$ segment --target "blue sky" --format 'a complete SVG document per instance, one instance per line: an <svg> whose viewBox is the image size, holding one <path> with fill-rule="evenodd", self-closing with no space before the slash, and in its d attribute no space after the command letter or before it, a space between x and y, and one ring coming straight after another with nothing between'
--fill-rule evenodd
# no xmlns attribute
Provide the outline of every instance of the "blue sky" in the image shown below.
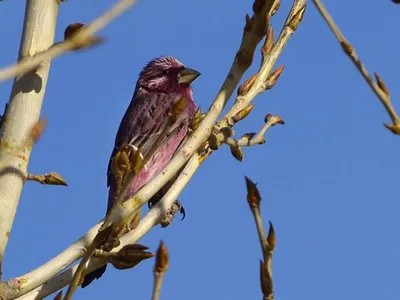
<svg viewBox="0 0 400 300"><path fill-rule="evenodd" d="M259 299L261 295L258 277L258 262L261 254L254 223L245 199L244 174L258 182L263 197L262 210L265 221L272 220L276 229L277 243L273 264L276 299L398 299L400 292L398 281L400 241L399 230L400 226L398 193L399 137L393 135L381 125L389 119L379 102L341 50L325 23L310 2L304 20L279 59L286 67L276 87L255 99L256 108L249 118L237 127L238 134L257 130L262 126L264 115L269 112L281 115L287 124L268 131L266 144L246 149L242 164L232 158L226 146L207 160L180 197L188 215L183 222L177 220L167 229L157 228L139 242L155 251L161 238L169 248L171 263L162 288L161 299ZM68 182L69 188L44 186L34 183L26 183L8 246L3 270L6 279L20 275L40 265L61 251L104 216L106 204L106 167L120 120L131 98L139 71L149 59L164 54L176 56L188 66L203 73L194 84L195 100L204 108L208 107L225 77L241 39L245 13L251 13L252 1L197 1L171 0L167 1L143 1L101 32L108 42L89 51L65 55L53 62L42 112L48 119L48 128L33 153L29 169L31 173L60 172ZM387 0L376 6L376 1L326 1L327 7L370 70L379 72L389 88L395 105L400 111L400 87L398 80L400 42L396 34L399 8ZM153 261L149 260L129 271L118 271L110 267L105 275L86 289L77 291L74 299L102 299L117 298L150 299L153 280L152 275ZM0 5L1 67L14 62L18 52L25 0L7 0ZM66 26L75 22L89 23L115 1L69 1L61 4L56 39L61 40ZM281 9L272 22L277 32L291 4L283 0ZM8 101L11 85L10 81L0 86L0 108ZM255 64L246 77L257 69L259 52Z"/></svg>

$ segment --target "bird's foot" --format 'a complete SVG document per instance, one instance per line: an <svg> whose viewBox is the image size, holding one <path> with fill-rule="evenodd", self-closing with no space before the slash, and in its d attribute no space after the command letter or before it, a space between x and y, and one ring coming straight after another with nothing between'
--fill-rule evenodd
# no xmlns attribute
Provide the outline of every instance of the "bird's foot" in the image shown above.
<svg viewBox="0 0 400 300"><path fill-rule="evenodd" d="M163 227L167 227L172 221L176 213L180 212L182 215L182 220L185 218L186 214L184 207L181 204L179 200L175 200L175 201L167 212L167 214L166 218L159 224Z"/></svg>
<svg viewBox="0 0 400 300"><path fill-rule="evenodd" d="M103 246L102 245L102 250L106 251L104 252L109 252L113 249L119 246L120 245L120 241L118 237L119 236L110 236Z"/></svg>

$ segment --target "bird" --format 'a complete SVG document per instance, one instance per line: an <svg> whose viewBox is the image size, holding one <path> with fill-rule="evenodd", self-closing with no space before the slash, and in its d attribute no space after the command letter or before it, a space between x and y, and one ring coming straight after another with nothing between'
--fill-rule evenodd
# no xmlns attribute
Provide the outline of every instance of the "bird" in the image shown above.
<svg viewBox="0 0 400 300"><path fill-rule="evenodd" d="M191 83L202 74L196 70L186 67L177 58L170 56L161 56L149 61L142 70L139 75L131 101L122 119L117 132L113 149L110 158L107 171L107 186L109 187L107 213L112 207L117 195L117 179L111 170L113 158L125 144L136 150L140 147L141 155L146 157L157 139L163 132L167 125L171 108L184 97L184 106L172 125L169 125L167 134L163 134L163 139L151 156L130 182L126 183L128 189L124 201L128 199L143 186L150 182L170 161L187 134L190 122L196 113L196 105L194 101ZM101 277L106 270L107 264L102 267L89 273L85 276L81 286L83 288L89 285L93 280ZM164 189L159 190L164 193Z"/></svg>

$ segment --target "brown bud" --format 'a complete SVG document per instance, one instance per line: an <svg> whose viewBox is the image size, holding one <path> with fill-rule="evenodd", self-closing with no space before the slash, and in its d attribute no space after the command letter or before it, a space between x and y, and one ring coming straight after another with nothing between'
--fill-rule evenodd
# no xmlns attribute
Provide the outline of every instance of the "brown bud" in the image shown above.
<svg viewBox="0 0 400 300"><path fill-rule="evenodd" d="M239 88L237 92L238 96L243 96L247 94L248 92L252 87L258 75L257 73L256 73L246 80Z"/></svg>
<svg viewBox="0 0 400 300"><path fill-rule="evenodd" d="M243 159L244 153L241 147L237 146L232 146L231 144L230 148L231 152L234 157L235 158L239 161L241 162Z"/></svg>
<svg viewBox="0 0 400 300"><path fill-rule="evenodd" d="M216 134L212 133L210 134L212 135L210 135L208 140L210 149L213 150L217 150L219 148L220 144L218 140L218 138Z"/></svg>
<svg viewBox="0 0 400 300"><path fill-rule="evenodd" d="M101 38L93 36L87 36L83 38L79 38L78 40L75 38L78 31L82 29L85 25L81 23L73 23L66 28L64 32L64 40L70 40L75 39L75 44L72 50L77 50L87 48L102 43L105 39Z"/></svg>
<svg viewBox="0 0 400 300"><path fill-rule="evenodd" d="M230 137L234 135L234 132L232 128L230 127L224 127L220 129L220 132L226 137Z"/></svg>
<svg viewBox="0 0 400 300"><path fill-rule="evenodd" d="M273 87L274 87L282 73L284 69L284 65L281 65L269 75L266 81L266 88L267 90L272 88Z"/></svg>
<svg viewBox="0 0 400 300"><path fill-rule="evenodd" d="M74 23L72 24L71 24L65 29L64 34L64 40L66 40L70 38L80 29L86 25L82 23Z"/></svg>
<svg viewBox="0 0 400 300"><path fill-rule="evenodd" d="M275 247L276 243L275 232L273 225L271 221L269 221L269 230L267 238L268 243L269 247L269 251L273 251Z"/></svg>
<svg viewBox="0 0 400 300"><path fill-rule="evenodd" d="M378 73L374 73L377 83L378 86L382 91L383 92L388 96L390 95L389 91L381 77L380 77Z"/></svg>
<svg viewBox="0 0 400 300"><path fill-rule="evenodd" d="M258 207L259 207L261 199L261 197L257 187L256 184L247 177L245 176L246 185L247 193L247 200L251 208Z"/></svg>
<svg viewBox="0 0 400 300"><path fill-rule="evenodd" d="M152 253L144 251L147 247L140 245L127 245L121 249L116 256L110 256L109 261L115 268L120 269L128 269L133 267L140 263L143 260L150 258L154 256Z"/></svg>
<svg viewBox="0 0 400 300"><path fill-rule="evenodd" d="M344 52L349 56L353 56L354 54L354 49L351 44L346 41L341 41L340 43Z"/></svg>
<svg viewBox="0 0 400 300"><path fill-rule="evenodd" d="M57 185L68 186L66 181L65 180L60 174L53 172L49 173L44 175L44 180L43 184L53 185Z"/></svg>
<svg viewBox="0 0 400 300"><path fill-rule="evenodd" d="M306 5L305 5L296 12L296 13L291 19L288 24L289 27L294 31L295 31L300 23L303 19L305 10L306 10Z"/></svg>
<svg viewBox="0 0 400 300"><path fill-rule="evenodd" d="M169 259L168 250L166 246L163 241L160 241L160 244L156 254L156 261L154 269L154 272L158 272L159 273L164 272L168 269L169 265Z"/></svg>
<svg viewBox="0 0 400 300"><path fill-rule="evenodd" d="M257 134L253 132L251 132L243 134L242 138L247 138L249 140L253 139Z"/></svg>
<svg viewBox="0 0 400 300"><path fill-rule="evenodd" d="M253 104L251 104L249 105L235 114L232 118L234 124L242 120L248 116L253 109L255 105Z"/></svg>
<svg viewBox="0 0 400 300"><path fill-rule="evenodd" d="M273 115L269 113L265 116L264 121L266 123L268 123L273 116Z"/></svg>
<svg viewBox="0 0 400 300"><path fill-rule="evenodd" d="M265 42L262 48L261 47L261 52L264 58L269 54L271 50L274 45L274 31L272 25L268 28L266 39L265 37Z"/></svg>

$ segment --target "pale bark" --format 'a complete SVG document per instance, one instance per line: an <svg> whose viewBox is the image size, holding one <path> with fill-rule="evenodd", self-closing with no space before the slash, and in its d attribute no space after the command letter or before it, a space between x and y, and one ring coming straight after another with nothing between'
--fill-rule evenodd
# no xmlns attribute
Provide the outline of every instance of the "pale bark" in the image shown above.
<svg viewBox="0 0 400 300"><path fill-rule="evenodd" d="M196 150L208 137L217 119L246 69L251 64L254 51L261 38L258 33L260 29L266 28L265 16L276 0L267 0L263 10L253 21L253 29L248 30L243 36L243 40L232 67L221 89L203 121L187 141L167 167L147 185L135 194L130 200L119 206L119 210L113 221L116 222L125 216L130 214L150 199L173 175L189 159L189 163L169 191L158 204L154 206L142 220L137 228L121 238L121 247L127 244L135 243L164 217L166 211L184 188L201 163L212 151L208 150L200 157ZM68 284L76 271L77 265L50 279L60 271L81 257L87 246L91 242L101 223L95 226L83 237L72 245L64 252L43 266L23 276L10 280L7 284L14 289L11 299L33 299L46 296ZM259 71L257 83L250 91L251 96L243 97L245 101L236 102L233 106L245 106L262 91L258 88L263 85L276 60L294 29L286 24L271 54L271 58L264 61ZM294 15L298 15L296 19L301 19L304 8L300 14L298 9L304 5L305 0L295 0L289 20L293 19ZM92 259L87 270L89 272L106 263L99 259ZM113 250L118 251L119 247ZM294 22L298 24L300 20Z"/></svg>
<svg viewBox="0 0 400 300"><path fill-rule="evenodd" d="M29 144L18 149L26 139L32 127L38 122L47 82L50 65L50 59L41 63L36 70L15 78L10 98L10 102L3 120L1 134L0 153L1 159L5 162L0 175L0 263L2 262L17 208L20 196L24 183L32 147ZM27 0L24 24L19 54L19 60L45 50L53 44L59 5L57 0Z"/></svg>

